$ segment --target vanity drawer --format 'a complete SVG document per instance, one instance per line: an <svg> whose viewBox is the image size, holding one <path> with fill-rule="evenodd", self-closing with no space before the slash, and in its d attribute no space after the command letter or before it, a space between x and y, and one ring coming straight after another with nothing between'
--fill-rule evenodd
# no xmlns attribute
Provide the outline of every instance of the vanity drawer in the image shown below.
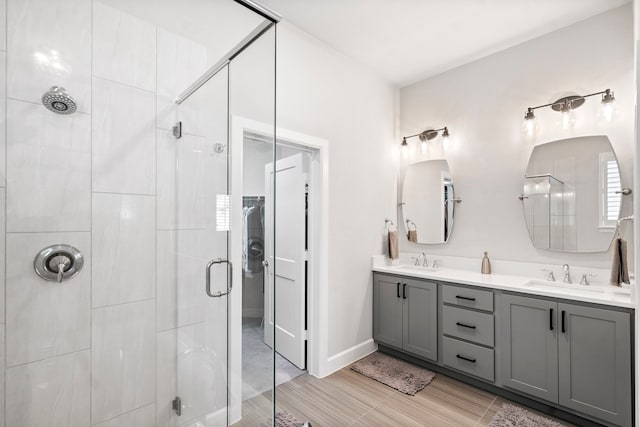
<svg viewBox="0 0 640 427"><path fill-rule="evenodd" d="M492 291L479 290L471 288L448 285L442 285L442 301L445 303L487 311L493 312L494 308L494 296Z"/></svg>
<svg viewBox="0 0 640 427"><path fill-rule="evenodd" d="M493 382L494 380L494 350L443 336L443 363L444 365Z"/></svg>
<svg viewBox="0 0 640 427"><path fill-rule="evenodd" d="M492 347L494 346L494 318L493 314L478 312L456 307L447 306L443 306L442 311L442 332L444 334Z"/></svg>

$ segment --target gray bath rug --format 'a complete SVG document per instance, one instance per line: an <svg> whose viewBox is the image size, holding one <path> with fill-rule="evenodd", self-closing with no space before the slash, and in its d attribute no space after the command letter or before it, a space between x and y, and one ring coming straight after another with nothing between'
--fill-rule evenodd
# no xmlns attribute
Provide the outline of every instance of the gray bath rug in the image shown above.
<svg viewBox="0 0 640 427"><path fill-rule="evenodd" d="M435 376L433 372L379 352L376 352L350 365L352 370L375 380L393 388L401 392L412 396L430 384Z"/></svg>
<svg viewBox="0 0 640 427"><path fill-rule="evenodd" d="M275 416L276 420L275 427L300 427L304 424L297 420L293 415L288 412L283 410L284 411L277 412ZM261 425L261 427L272 427L271 417L269 420Z"/></svg>
<svg viewBox="0 0 640 427"><path fill-rule="evenodd" d="M565 427L565 425L545 417L536 414L523 408L511 404L505 403L493 418L488 427Z"/></svg>

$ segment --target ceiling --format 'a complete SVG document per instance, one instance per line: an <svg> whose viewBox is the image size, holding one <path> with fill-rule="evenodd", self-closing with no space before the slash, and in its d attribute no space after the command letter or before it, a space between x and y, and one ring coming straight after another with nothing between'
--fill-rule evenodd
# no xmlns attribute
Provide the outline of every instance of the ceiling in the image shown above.
<svg viewBox="0 0 640 427"><path fill-rule="evenodd" d="M259 0L265 5L282 14L283 18L348 56L364 64L395 85L402 87L585 19L630 2L630 0Z"/></svg>

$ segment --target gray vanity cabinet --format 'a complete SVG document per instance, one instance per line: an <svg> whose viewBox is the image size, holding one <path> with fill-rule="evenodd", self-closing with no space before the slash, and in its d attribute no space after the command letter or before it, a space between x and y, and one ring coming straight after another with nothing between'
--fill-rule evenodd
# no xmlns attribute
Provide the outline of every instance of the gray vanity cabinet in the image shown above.
<svg viewBox="0 0 640 427"><path fill-rule="evenodd" d="M400 277L382 275L380 274L374 274L373 293L373 336L376 341L398 348L402 348L403 334L403 301L401 295L402 282Z"/></svg>
<svg viewBox="0 0 640 427"><path fill-rule="evenodd" d="M414 354L418 355L430 360L437 361L437 286L435 283L413 280L404 280L403 285L403 296L404 300L403 315L403 349Z"/></svg>
<svg viewBox="0 0 640 427"><path fill-rule="evenodd" d="M508 387L620 426L631 426L632 371L631 354L630 315L626 312L534 298L503 294L502 300L502 367L503 385Z"/></svg>
<svg viewBox="0 0 640 427"><path fill-rule="evenodd" d="M557 310L557 303L553 301L504 294L502 298L502 341L503 345L502 360L502 376L504 386L553 402L558 402L558 357L557 322L556 318Z"/></svg>
<svg viewBox="0 0 640 427"><path fill-rule="evenodd" d="M379 274L374 274L373 315L373 336L376 341L408 352L426 359L437 361L437 287L435 283L409 279L404 277Z"/></svg>
<svg viewBox="0 0 640 427"><path fill-rule="evenodd" d="M558 334L559 352L559 404L564 406L618 425L627 426L631 425L631 405L632 387L630 314L623 312L565 303L558 303L559 329Z"/></svg>

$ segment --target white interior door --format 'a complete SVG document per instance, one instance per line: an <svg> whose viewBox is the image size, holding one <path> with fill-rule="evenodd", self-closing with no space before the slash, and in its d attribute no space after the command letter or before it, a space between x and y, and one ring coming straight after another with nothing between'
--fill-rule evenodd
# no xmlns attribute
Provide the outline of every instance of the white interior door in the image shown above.
<svg viewBox="0 0 640 427"><path fill-rule="evenodd" d="M266 271L265 298L265 343L273 348L275 332L275 348L277 352L301 369L306 369L305 345L306 255L305 241L306 237L306 186L308 179L309 162L307 153L300 153L277 161L275 165L275 193L274 189L274 164L267 164L265 170L265 216L266 258L269 264ZM275 225L275 258L274 253L274 223Z"/></svg>

